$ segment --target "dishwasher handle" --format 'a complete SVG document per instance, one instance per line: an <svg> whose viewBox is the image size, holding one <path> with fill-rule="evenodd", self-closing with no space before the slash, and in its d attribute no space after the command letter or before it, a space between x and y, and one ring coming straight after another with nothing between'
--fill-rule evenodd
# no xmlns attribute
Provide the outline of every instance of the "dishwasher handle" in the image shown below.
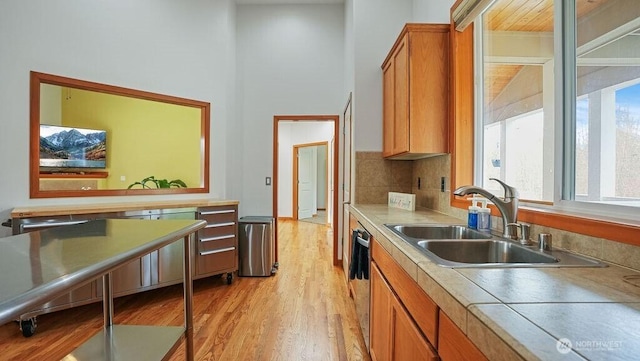
<svg viewBox="0 0 640 361"><path fill-rule="evenodd" d="M357 235L356 239L358 243L366 248L370 248L370 240L369 242L370 237L369 233L367 231L363 231L358 229L357 231L356 229ZM359 235L363 234L362 235L362 236Z"/></svg>

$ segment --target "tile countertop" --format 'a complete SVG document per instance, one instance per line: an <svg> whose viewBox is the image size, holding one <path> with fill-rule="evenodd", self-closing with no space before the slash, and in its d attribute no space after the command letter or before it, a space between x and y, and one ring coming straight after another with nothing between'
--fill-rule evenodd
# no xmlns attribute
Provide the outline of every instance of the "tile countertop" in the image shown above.
<svg viewBox="0 0 640 361"><path fill-rule="evenodd" d="M351 205L351 212L359 221L454 322L478 347L490 360L599 360L635 360L640 354L640 272L612 265L605 268L521 268L453 269L439 266L385 227L385 223L418 223L465 224L462 220L429 210L417 210L413 212L390 208L385 205Z"/></svg>

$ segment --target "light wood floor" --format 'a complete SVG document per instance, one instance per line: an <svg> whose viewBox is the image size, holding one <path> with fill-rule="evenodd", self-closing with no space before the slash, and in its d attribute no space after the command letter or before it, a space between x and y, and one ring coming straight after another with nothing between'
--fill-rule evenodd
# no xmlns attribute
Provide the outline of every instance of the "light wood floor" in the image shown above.
<svg viewBox="0 0 640 361"><path fill-rule="evenodd" d="M324 226L304 222L280 221L278 229L280 271L275 276L267 278L237 277L229 287L222 279L216 277L194 281L194 338L197 360L369 360L359 328L352 300L349 298L341 268L331 265L331 230ZM0 326L0 360L59 360L102 328L101 302L76 308L38 316L38 329L32 337L24 339L14 322ZM114 322L121 324L178 325L183 323L182 284L116 299ZM184 360L184 347L182 344L170 360Z"/></svg>

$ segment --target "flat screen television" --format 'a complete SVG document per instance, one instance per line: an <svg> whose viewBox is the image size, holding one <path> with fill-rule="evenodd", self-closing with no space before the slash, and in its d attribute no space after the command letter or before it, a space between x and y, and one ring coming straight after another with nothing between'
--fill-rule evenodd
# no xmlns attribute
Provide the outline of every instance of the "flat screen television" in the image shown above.
<svg viewBox="0 0 640 361"><path fill-rule="evenodd" d="M41 171L81 171L91 169L102 169L106 168L106 131L93 129L48 125L42 124L40 127L40 159L39 163Z"/></svg>

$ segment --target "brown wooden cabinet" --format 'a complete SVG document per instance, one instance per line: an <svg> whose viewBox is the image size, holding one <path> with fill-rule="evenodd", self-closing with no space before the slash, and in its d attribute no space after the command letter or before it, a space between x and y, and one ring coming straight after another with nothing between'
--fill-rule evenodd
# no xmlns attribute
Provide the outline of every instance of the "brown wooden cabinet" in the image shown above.
<svg viewBox="0 0 640 361"><path fill-rule="evenodd" d="M372 250L372 259L370 276L371 284L370 352L372 359L376 361L397 360L438 360L435 348L437 344L438 307L428 296L393 259L390 254L374 240L371 244Z"/></svg>
<svg viewBox="0 0 640 361"><path fill-rule="evenodd" d="M371 288L370 333L370 353L373 361L402 360L431 360L456 361L487 360L479 350L424 291L402 268L382 246L374 240L371 242L372 252L372 259L370 276Z"/></svg>
<svg viewBox="0 0 640 361"><path fill-rule="evenodd" d="M441 309L439 320L439 343L438 352L442 361L484 361L488 359L482 353L452 321Z"/></svg>
<svg viewBox="0 0 640 361"><path fill-rule="evenodd" d="M438 355L430 343L426 339L413 321L409 314L396 297L392 297L392 331L393 337L391 347L391 360L399 361L404 360L427 361L438 361Z"/></svg>
<svg viewBox="0 0 640 361"><path fill-rule="evenodd" d="M370 351L372 359L376 361L395 360L428 360L433 361L438 360L437 352L423 335L407 311L384 278L378 267L372 262L371 273L371 346Z"/></svg>
<svg viewBox="0 0 640 361"><path fill-rule="evenodd" d="M387 284L375 263L372 263L370 275L371 289L371 296L370 303L371 307L370 314L370 328L371 332L370 339L370 354L373 361L380 361L389 360L390 356L390 345L392 337L391 322L391 317L392 301L393 295L389 285Z"/></svg>
<svg viewBox="0 0 640 361"><path fill-rule="evenodd" d="M449 82L449 24L406 24L390 52L382 65L383 75L383 157L395 159L416 159L448 152Z"/></svg>

